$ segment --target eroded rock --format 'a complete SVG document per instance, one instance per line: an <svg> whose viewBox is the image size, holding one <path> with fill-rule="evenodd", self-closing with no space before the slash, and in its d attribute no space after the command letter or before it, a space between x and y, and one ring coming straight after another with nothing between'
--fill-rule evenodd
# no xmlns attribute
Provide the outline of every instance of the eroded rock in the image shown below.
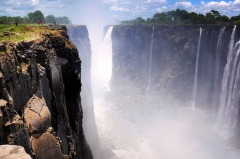
<svg viewBox="0 0 240 159"><path fill-rule="evenodd" d="M39 96L34 95L27 103L25 107L23 116L25 124L29 132L30 133L44 132L47 128L51 123L51 115L49 110L44 99L42 98L37 97Z"/></svg>
<svg viewBox="0 0 240 159"><path fill-rule="evenodd" d="M88 159L92 159L91 151L85 139L82 127L82 112L80 100L81 80L80 76L81 70L80 65L80 61L76 47L69 41L65 28L60 27L56 31L51 32L53 28L47 33L42 34L42 37L33 41L14 43L9 43L7 47L10 52L7 54L0 54L0 100L0 128L0 144L11 144L20 145L24 147L27 153L34 157L45 159L51 158Z"/></svg>
<svg viewBox="0 0 240 159"><path fill-rule="evenodd" d="M31 137L31 142L32 148L35 153L35 156L39 159L54 159L52 158L60 159L64 156L63 155L60 148L60 144L56 137L48 131L44 133L39 137L35 138L36 137Z"/></svg>
<svg viewBox="0 0 240 159"><path fill-rule="evenodd" d="M26 153L23 147L16 145L0 145L0 158L3 159L32 159L29 154Z"/></svg>

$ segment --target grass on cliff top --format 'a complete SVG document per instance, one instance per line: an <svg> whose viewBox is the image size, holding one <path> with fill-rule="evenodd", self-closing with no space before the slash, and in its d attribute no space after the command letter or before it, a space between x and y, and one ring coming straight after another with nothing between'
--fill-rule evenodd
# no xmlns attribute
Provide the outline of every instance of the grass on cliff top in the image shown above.
<svg viewBox="0 0 240 159"><path fill-rule="evenodd" d="M13 43L21 41L29 41L39 39L37 38L41 37L41 34L48 32L50 33L51 31L49 28L44 25L30 24L20 24L17 26L14 24L4 25L6 24L0 24L0 43L6 42L7 43L11 42Z"/></svg>

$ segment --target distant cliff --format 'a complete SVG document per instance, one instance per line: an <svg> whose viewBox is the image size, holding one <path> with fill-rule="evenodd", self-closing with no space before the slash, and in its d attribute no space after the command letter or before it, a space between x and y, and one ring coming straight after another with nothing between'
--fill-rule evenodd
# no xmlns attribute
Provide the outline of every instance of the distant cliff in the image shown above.
<svg viewBox="0 0 240 159"><path fill-rule="evenodd" d="M191 105L193 98L194 82L196 82L196 101L197 107L205 110L211 112L218 122L219 132L228 139L232 141L234 145L240 146L240 142L239 138L240 134L240 114L239 116L240 109L239 105L240 101L239 90L237 91L240 85L238 74L240 71L239 67L240 39L240 26L199 25L120 25L114 26L112 34L113 52L113 67L111 83L111 90L116 91L129 90L124 92L140 93L146 95L156 94L160 92L171 95L176 101L182 102L186 105ZM199 58L196 57L199 50ZM197 73L195 67L198 66ZM202 31L200 37L200 29Z"/></svg>
<svg viewBox="0 0 240 159"><path fill-rule="evenodd" d="M55 26L49 27L43 26L36 34L32 34L34 40L28 40L16 42L7 41L1 44L0 49L0 140L0 144L22 145L28 153L33 157L41 159L50 158L92 159L92 154L90 148L87 143L83 132L82 121L83 115L80 97L81 85L81 61L78 55L78 51L74 45L70 42L66 31L66 27ZM27 27L27 30L35 28ZM13 33L16 35L19 33Z"/></svg>
<svg viewBox="0 0 240 159"><path fill-rule="evenodd" d="M114 26L112 35L113 47L113 64L112 87L113 90L118 88L119 81L131 83L139 89L138 91L144 93L150 83L150 92L167 90L170 93L183 100L190 100L193 89L195 71L196 57L200 28L204 29L203 30L200 46L199 69L199 82L202 87L207 87L206 84L213 86L214 80L214 76L216 61L216 52L219 34L223 26L211 25L148 25L138 25L122 26ZM227 60L228 46L232 30L232 26L228 26L225 30L221 43L219 65L220 74L222 74ZM151 80L149 84L149 78L151 75Z"/></svg>

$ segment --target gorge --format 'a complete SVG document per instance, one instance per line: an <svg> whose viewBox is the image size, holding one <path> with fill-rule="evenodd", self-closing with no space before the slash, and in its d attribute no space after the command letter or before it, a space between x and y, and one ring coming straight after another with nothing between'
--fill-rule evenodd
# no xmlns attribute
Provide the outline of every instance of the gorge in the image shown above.
<svg viewBox="0 0 240 159"><path fill-rule="evenodd" d="M53 158L114 159L205 159L238 159L240 155L240 112L239 107L240 67L239 63L240 45L240 26L200 25L158 25L144 24L142 25L120 25L108 26L104 28L101 48L95 50L91 48L94 43L93 36L89 35L90 30L85 25L51 26L43 26L43 30L34 40L4 43L0 47L0 133L0 144L21 145L32 158Z"/></svg>
<svg viewBox="0 0 240 159"><path fill-rule="evenodd" d="M209 159L218 158L232 158L234 159L239 157L239 95L238 91L239 79L239 56L240 49L239 45L240 35L240 26L195 25L117 25L113 27L111 34L112 58L112 76L109 82L110 86L110 91L106 91L103 98L98 98L94 99L94 106L97 126L99 133L100 146L109 149L104 158L147 158L156 159L160 158L173 159L179 158L188 159L194 158L197 159L205 158Z"/></svg>

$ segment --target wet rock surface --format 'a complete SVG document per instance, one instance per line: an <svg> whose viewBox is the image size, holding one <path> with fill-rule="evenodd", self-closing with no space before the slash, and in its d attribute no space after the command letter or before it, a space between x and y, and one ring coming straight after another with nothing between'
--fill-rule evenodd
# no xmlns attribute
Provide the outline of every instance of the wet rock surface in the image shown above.
<svg viewBox="0 0 240 159"><path fill-rule="evenodd" d="M69 40L64 26L59 26L56 28L52 27L51 30L56 30L55 33L43 33L39 39L33 41L14 43L9 43L1 45L0 64L0 144L11 144L23 146L25 151L34 158L44 159L51 158L62 158L79 159L83 158L85 159L92 158L91 151L85 139L82 127L82 112L80 98L81 82L81 78L80 74L81 70L81 61L78 56L78 52L75 46ZM8 46L9 50L4 49Z"/></svg>

